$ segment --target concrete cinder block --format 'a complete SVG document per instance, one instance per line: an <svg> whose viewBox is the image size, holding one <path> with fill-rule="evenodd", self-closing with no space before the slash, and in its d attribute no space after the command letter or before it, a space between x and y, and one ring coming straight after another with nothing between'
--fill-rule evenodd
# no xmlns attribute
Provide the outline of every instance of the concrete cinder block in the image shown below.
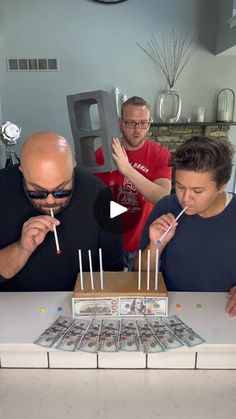
<svg viewBox="0 0 236 419"><path fill-rule="evenodd" d="M111 147L112 137L120 137L120 132L114 95L105 91L97 90L98 91L86 92L67 96L67 103L71 127L73 137L74 141L76 161L80 168L82 168L92 173L104 172L116 170L116 167L111 155ZM97 164L95 156L95 151L98 146L102 146L104 154L104 164L100 165ZM99 128L93 129L91 106L97 105Z"/></svg>

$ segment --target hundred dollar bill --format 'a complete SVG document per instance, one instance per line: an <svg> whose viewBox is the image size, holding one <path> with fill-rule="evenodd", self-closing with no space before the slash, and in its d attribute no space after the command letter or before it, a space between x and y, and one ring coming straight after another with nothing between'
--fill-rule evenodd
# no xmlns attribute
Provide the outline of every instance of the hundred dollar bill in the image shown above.
<svg viewBox="0 0 236 419"><path fill-rule="evenodd" d="M145 319L140 319L136 321L136 323L139 335L144 335L149 336L147 335L152 335L153 333L148 323Z"/></svg>
<svg viewBox="0 0 236 419"><path fill-rule="evenodd" d="M83 318L85 319L78 319L74 320L74 322L69 329L70 334L71 333L78 334L85 334L91 322L91 319L85 318L87 319Z"/></svg>
<svg viewBox="0 0 236 419"><path fill-rule="evenodd" d="M73 301L74 315L77 316L118 316L119 314L119 302L118 298L88 298L84 299L76 299Z"/></svg>
<svg viewBox="0 0 236 419"><path fill-rule="evenodd" d="M146 302L145 298L140 298L132 297L126 298L128 297L121 297L120 300L120 315L126 316L129 315L141 315L143 316L146 312Z"/></svg>
<svg viewBox="0 0 236 419"><path fill-rule="evenodd" d="M86 331L86 334L92 336L99 336L101 328L101 319L96 319L96 318L91 320L88 327Z"/></svg>
<svg viewBox="0 0 236 419"><path fill-rule="evenodd" d="M151 297L153 298L146 298L146 316L156 316L154 315L162 316L166 315L167 309L167 305L166 307L167 302L166 298L160 297L155 298Z"/></svg>
<svg viewBox="0 0 236 419"><path fill-rule="evenodd" d="M156 336L160 344L164 350L177 348L182 346L184 345L180 339L173 333L171 331L167 331L169 332L156 333Z"/></svg>
<svg viewBox="0 0 236 419"><path fill-rule="evenodd" d="M62 327L66 329L72 325L74 321L74 319L72 317L60 316L59 317L50 327L50 328L53 327Z"/></svg>
<svg viewBox="0 0 236 419"><path fill-rule="evenodd" d="M137 335L137 328L136 321L132 319L121 319L120 334L123 335Z"/></svg>
<svg viewBox="0 0 236 419"><path fill-rule="evenodd" d="M39 345L47 347L51 347L62 337L69 327L73 324L74 320L74 319L70 317L60 316L56 321L37 338L34 342L35 343Z"/></svg>
<svg viewBox="0 0 236 419"><path fill-rule="evenodd" d="M180 319L180 318L175 315L174 316L170 316L162 319L163 323L165 323L176 336L179 340L188 346L192 347L200 344L206 342L204 341L206 340L196 333L193 329L186 325L187 324Z"/></svg>
<svg viewBox="0 0 236 419"><path fill-rule="evenodd" d="M120 335L119 342L119 350L124 351L139 351L140 341L139 342L139 337L136 335Z"/></svg>
<svg viewBox="0 0 236 419"><path fill-rule="evenodd" d="M151 324L155 321L137 320L137 326L142 345L143 345L144 351L148 352L150 351L155 352L159 352L166 349L173 349L171 348L182 346L182 344L168 328L164 331L160 322L157 322L153 328Z"/></svg>
<svg viewBox="0 0 236 419"><path fill-rule="evenodd" d="M56 346L59 349L67 351L75 351L75 347L76 347L83 337L83 335L73 334L75 333L66 332L68 333L65 333Z"/></svg>
<svg viewBox="0 0 236 419"><path fill-rule="evenodd" d="M120 319L102 319L101 325L101 329L100 334L102 335L104 334L108 336L111 335L118 335L120 330Z"/></svg>
<svg viewBox="0 0 236 419"><path fill-rule="evenodd" d="M103 334L105 335L100 335L99 341L98 350L104 352L117 352L118 350L118 335L107 335Z"/></svg>
<svg viewBox="0 0 236 419"><path fill-rule="evenodd" d="M173 329L177 326L182 325L188 327L178 316L174 315L173 316L169 316L165 318L162 318L161 321L170 328Z"/></svg>
<svg viewBox="0 0 236 419"><path fill-rule="evenodd" d="M46 347L52 347L58 340L62 336L62 332L60 331L53 330L47 329L33 342L36 344Z"/></svg>
<svg viewBox="0 0 236 419"><path fill-rule="evenodd" d="M124 297L120 297L120 315L122 316L133 315L137 316L150 315L165 315L166 311L166 298L158 297L146 298L128 297L130 298Z"/></svg>
<svg viewBox="0 0 236 419"><path fill-rule="evenodd" d="M162 346L160 344L157 339L154 335L147 335L143 334L140 338L143 350L146 353L151 353L162 352L163 350Z"/></svg>
<svg viewBox="0 0 236 419"><path fill-rule="evenodd" d="M98 347L98 342L99 336L94 336L88 335L86 334L80 342L76 345L75 350L76 351L81 351L93 353L97 353Z"/></svg>
<svg viewBox="0 0 236 419"><path fill-rule="evenodd" d="M154 319L148 318L147 321L150 327L153 332L153 333L157 335L162 333L166 333L170 332L171 329L162 322L161 318L159 319Z"/></svg>
<svg viewBox="0 0 236 419"><path fill-rule="evenodd" d="M184 343L188 346L191 347L201 344L205 342L205 339L204 339L191 329L189 328L185 328L187 329L177 332L175 332L178 338Z"/></svg>

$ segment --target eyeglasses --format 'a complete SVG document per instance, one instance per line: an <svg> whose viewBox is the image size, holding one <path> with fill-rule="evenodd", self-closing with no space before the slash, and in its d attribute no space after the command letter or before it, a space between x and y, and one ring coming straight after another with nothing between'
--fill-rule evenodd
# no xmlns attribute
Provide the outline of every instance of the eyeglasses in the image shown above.
<svg viewBox="0 0 236 419"><path fill-rule="evenodd" d="M30 191L25 188L27 195L32 199L45 199L51 194L54 198L59 199L67 198L68 197L72 195L73 189L68 189L54 190L50 191L44 190Z"/></svg>
<svg viewBox="0 0 236 419"><path fill-rule="evenodd" d="M146 121L142 121L138 122L126 120L123 119L124 125L125 123L126 128L136 128L136 126L137 126L142 129L147 129L149 126L151 122L150 120Z"/></svg>

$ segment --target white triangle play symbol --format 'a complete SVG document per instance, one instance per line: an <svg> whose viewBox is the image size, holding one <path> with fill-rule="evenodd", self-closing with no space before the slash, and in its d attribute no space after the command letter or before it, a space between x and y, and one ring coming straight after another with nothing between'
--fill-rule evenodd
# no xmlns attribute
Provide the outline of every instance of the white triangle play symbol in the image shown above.
<svg viewBox="0 0 236 419"><path fill-rule="evenodd" d="M110 201L110 218L113 218L127 211L128 209L125 207L113 201Z"/></svg>

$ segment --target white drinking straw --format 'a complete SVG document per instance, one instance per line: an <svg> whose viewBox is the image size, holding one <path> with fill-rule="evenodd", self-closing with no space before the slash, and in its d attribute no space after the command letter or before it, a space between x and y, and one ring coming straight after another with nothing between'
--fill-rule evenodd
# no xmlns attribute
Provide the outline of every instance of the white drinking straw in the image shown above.
<svg viewBox="0 0 236 419"><path fill-rule="evenodd" d="M173 226L173 224L171 224L168 228L163 234L161 237L161 238L156 241L158 245L159 244L160 244L163 239L167 234ZM175 219L175 222L179 219L182 214L186 211L187 207L187 205L177 216Z"/></svg>
<svg viewBox="0 0 236 419"><path fill-rule="evenodd" d="M139 257L138 262L138 290L141 290L141 248L138 252Z"/></svg>
<svg viewBox="0 0 236 419"><path fill-rule="evenodd" d="M159 256L159 252L158 248L156 248L155 257L155 292L158 288L158 270Z"/></svg>
<svg viewBox="0 0 236 419"><path fill-rule="evenodd" d="M147 252L147 290L151 289L150 288L150 249L148 249Z"/></svg>
<svg viewBox="0 0 236 419"><path fill-rule="evenodd" d="M103 249L99 248L99 257L100 273L100 286L102 291L104 289L103 278L103 271L102 256L102 250Z"/></svg>
<svg viewBox="0 0 236 419"><path fill-rule="evenodd" d="M53 223L53 228L54 236L56 247L56 253L59 254L61 253L60 246L59 248L59 243L57 233L56 227ZM53 209L51 207L50 209L51 217L54 217Z"/></svg>
<svg viewBox="0 0 236 419"><path fill-rule="evenodd" d="M82 258L81 249L79 249L78 252L79 257L79 261L80 277L80 287L82 291L84 290L83 281L83 273L82 262Z"/></svg>
<svg viewBox="0 0 236 419"><path fill-rule="evenodd" d="M94 285L93 274L92 265L91 250L88 250L89 261L90 273L91 289L94 290Z"/></svg>

